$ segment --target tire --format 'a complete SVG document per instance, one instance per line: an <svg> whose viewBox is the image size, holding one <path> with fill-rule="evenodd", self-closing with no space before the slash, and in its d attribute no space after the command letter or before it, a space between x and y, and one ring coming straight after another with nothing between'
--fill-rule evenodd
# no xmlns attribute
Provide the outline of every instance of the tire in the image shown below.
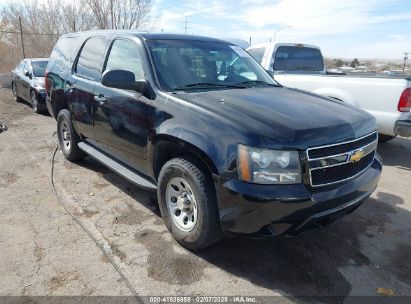
<svg viewBox="0 0 411 304"><path fill-rule="evenodd" d="M57 120L57 131L60 148L64 155L67 160L72 161L78 161L86 157L87 155L86 153L79 149L78 144L80 142L80 138L73 126L70 111L64 109L59 112Z"/></svg>
<svg viewBox="0 0 411 304"><path fill-rule="evenodd" d="M378 139L379 143L384 143L391 140L395 138L396 136L385 135L383 134L379 134L379 138Z"/></svg>
<svg viewBox="0 0 411 304"><path fill-rule="evenodd" d="M162 168L159 175L157 192L160 210L166 226L176 240L184 247L191 250L198 250L212 245L221 239L222 235L219 219L218 207L214 184L210 175L204 164L196 158L191 156L186 156L168 161Z"/></svg>
<svg viewBox="0 0 411 304"><path fill-rule="evenodd" d="M34 112L38 114L42 112L43 112L43 108L41 104L40 105L37 99L36 93L33 89L30 93L31 104Z"/></svg>
<svg viewBox="0 0 411 304"><path fill-rule="evenodd" d="M20 102L21 100L21 98L19 97L17 92L16 85L13 81L12 83L12 90L15 102Z"/></svg>

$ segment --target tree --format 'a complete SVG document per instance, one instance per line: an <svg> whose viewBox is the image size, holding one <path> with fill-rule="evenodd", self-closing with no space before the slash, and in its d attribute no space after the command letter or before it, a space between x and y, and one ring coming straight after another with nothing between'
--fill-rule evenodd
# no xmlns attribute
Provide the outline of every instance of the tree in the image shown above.
<svg viewBox="0 0 411 304"><path fill-rule="evenodd" d="M99 29L140 29L146 25L151 7L151 0L82 0L85 1L95 19L95 23Z"/></svg>
<svg viewBox="0 0 411 304"><path fill-rule="evenodd" d="M344 64L344 62L340 59L338 59L335 64L337 68L338 67L342 67Z"/></svg>
<svg viewBox="0 0 411 304"><path fill-rule="evenodd" d="M360 65L360 64L357 58L354 58L351 63L350 66L350 67L355 68Z"/></svg>
<svg viewBox="0 0 411 304"><path fill-rule="evenodd" d="M48 57L53 47L61 34L72 32L96 29L143 29L149 27L151 6L151 0L26 0L11 0L0 13L0 29L4 32L0 32L0 69L4 72L12 69L22 57L19 17L22 21L23 38L27 57Z"/></svg>

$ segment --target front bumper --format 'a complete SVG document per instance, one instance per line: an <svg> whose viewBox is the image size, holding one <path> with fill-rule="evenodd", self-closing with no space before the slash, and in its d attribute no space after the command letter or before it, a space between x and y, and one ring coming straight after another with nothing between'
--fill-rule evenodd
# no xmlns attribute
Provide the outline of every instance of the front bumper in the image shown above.
<svg viewBox="0 0 411 304"><path fill-rule="evenodd" d="M399 120L401 121L397 121L395 128L395 134L405 137L411 137L411 120Z"/></svg>
<svg viewBox="0 0 411 304"><path fill-rule="evenodd" d="M216 176L214 177L218 196L221 228L227 233L249 234L259 237L281 235L295 235L299 233L329 225L336 220L353 211L375 190L382 170L382 163L377 153L377 155L370 167L357 177L332 187L325 187L318 189L311 189L304 184L292 185L266 185L252 184L236 180L224 180Z"/></svg>

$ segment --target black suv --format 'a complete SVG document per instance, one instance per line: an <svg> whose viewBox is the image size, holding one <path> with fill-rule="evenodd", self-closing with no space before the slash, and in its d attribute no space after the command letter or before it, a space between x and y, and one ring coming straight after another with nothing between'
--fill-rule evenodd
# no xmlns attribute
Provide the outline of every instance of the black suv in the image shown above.
<svg viewBox="0 0 411 304"><path fill-rule="evenodd" d="M300 232L325 226L357 208L375 189L383 166L376 151L378 137L376 120L365 112L337 101L281 86L243 49L226 41L196 36L139 33L132 31L93 31L63 35L53 50L46 72L47 105L50 113L57 119L57 131L61 149L68 160L77 161L90 155L136 184L157 191L159 205L165 224L178 242L189 249L199 249L213 244L226 233L245 234L256 236L294 235Z"/></svg>

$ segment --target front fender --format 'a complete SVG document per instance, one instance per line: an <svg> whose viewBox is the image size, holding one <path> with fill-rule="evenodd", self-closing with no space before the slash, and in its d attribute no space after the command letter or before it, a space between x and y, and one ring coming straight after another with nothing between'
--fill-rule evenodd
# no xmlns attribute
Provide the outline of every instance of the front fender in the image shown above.
<svg viewBox="0 0 411 304"><path fill-rule="evenodd" d="M218 132L211 130L202 129L201 127L197 128L189 127L177 122L170 121L163 124L158 128L156 130L156 135L153 139L149 154L149 155L153 155L156 143L160 139L165 139L175 143L185 143L189 146L199 151L200 155L204 155L210 163L209 166L215 168L215 173L223 177L230 167L232 162L235 161L237 153L237 142L230 134L222 132Z"/></svg>

